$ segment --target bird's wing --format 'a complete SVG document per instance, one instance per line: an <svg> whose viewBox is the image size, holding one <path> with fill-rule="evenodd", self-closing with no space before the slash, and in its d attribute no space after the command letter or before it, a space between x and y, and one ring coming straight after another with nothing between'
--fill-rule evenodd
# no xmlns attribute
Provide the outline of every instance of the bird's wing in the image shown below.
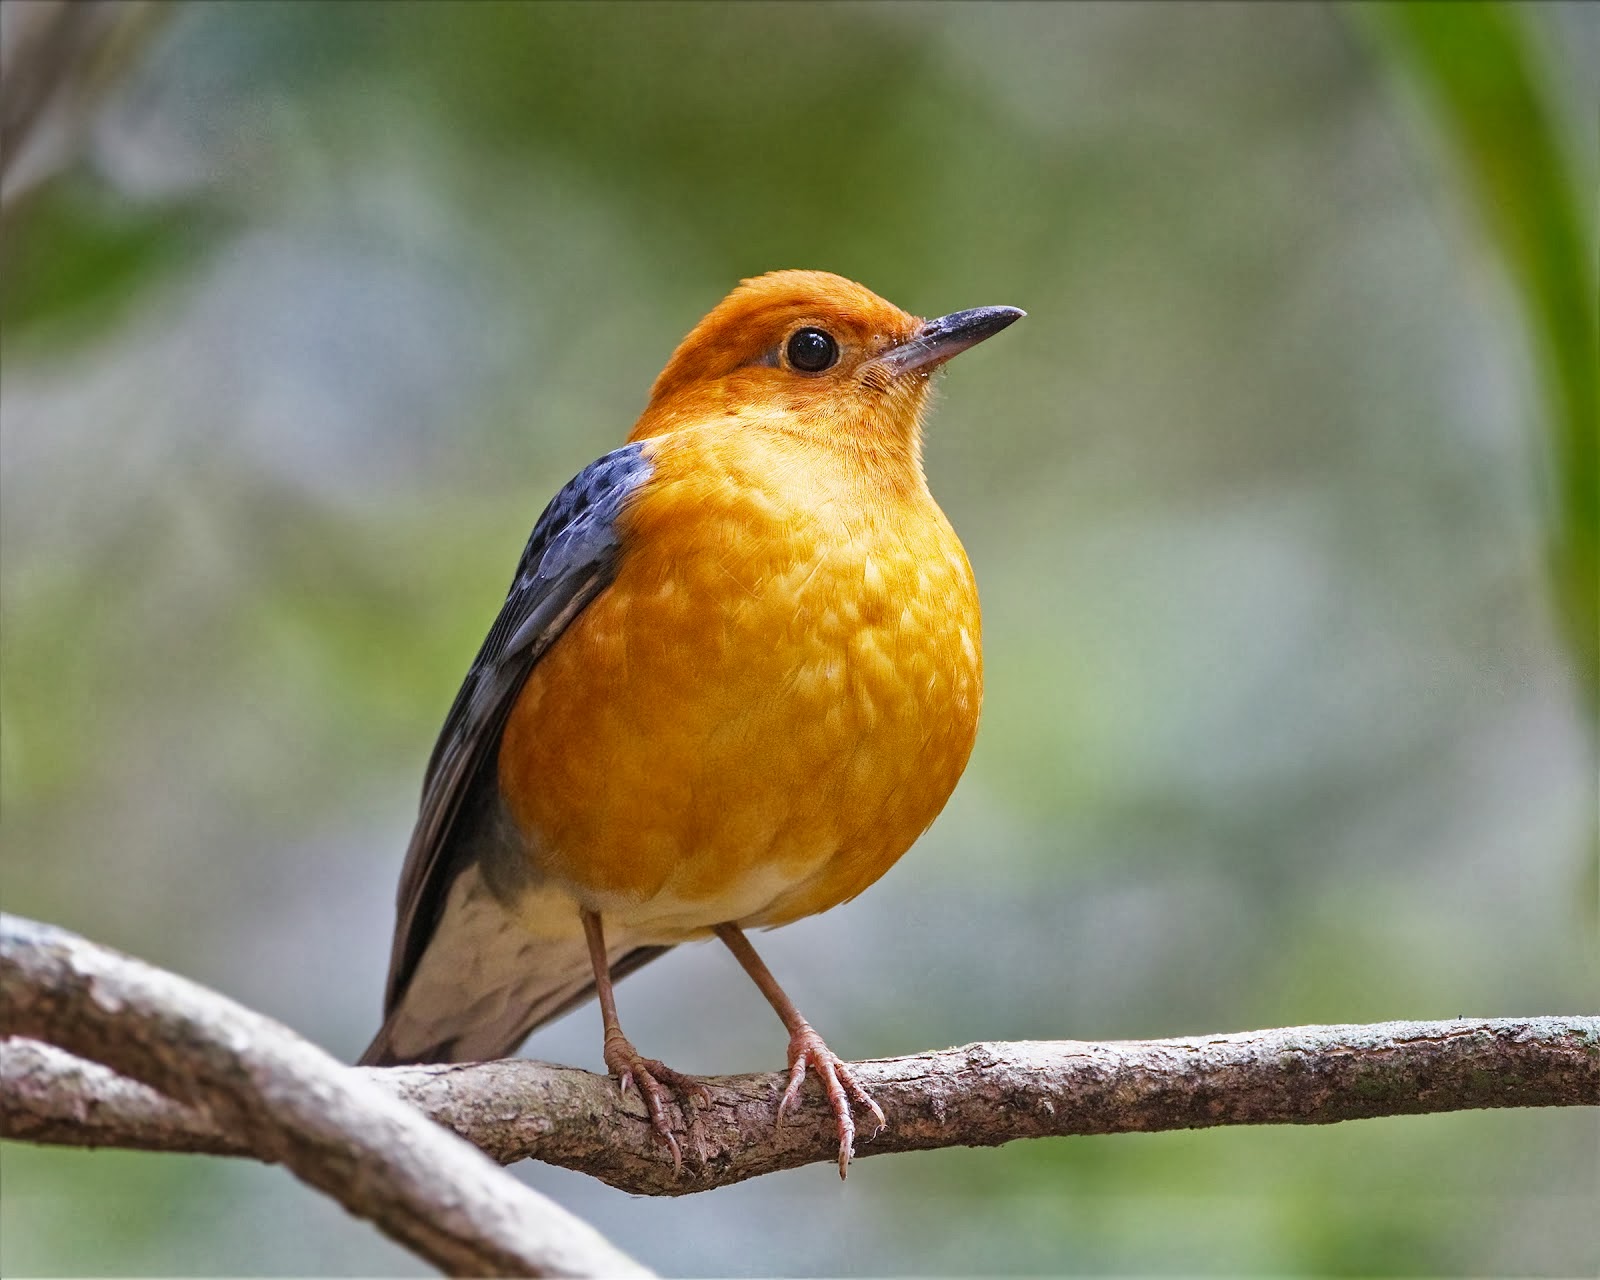
<svg viewBox="0 0 1600 1280"><path fill-rule="evenodd" d="M614 577L621 551L617 518L653 470L640 442L610 452L584 469L556 495L535 524L505 601L447 715L425 775L419 815L403 866L398 895L398 916L385 999L386 1016L396 1009L438 924L453 882L473 852L452 838L469 793L482 770L494 767L503 727L518 694L534 666L580 612Z"/></svg>

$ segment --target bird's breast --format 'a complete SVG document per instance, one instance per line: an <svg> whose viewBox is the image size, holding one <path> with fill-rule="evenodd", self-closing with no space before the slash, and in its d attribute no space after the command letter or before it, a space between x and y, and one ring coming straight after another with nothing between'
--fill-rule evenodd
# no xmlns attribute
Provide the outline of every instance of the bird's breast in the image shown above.
<svg viewBox="0 0 1600 1280"><path fill-rule="evenodd" d="M667 436L654 443L656 473L622 522L623 555L616 579L574 622L531 673L505 729L499 763L501 789L540 876L590 906L669 942L727 920L772 925L825 909L859 892L891 866L942 808L971 754L981 698L980 622L975 585L961 545L920 481L886 495L844 460L792 442Z"/></svg>

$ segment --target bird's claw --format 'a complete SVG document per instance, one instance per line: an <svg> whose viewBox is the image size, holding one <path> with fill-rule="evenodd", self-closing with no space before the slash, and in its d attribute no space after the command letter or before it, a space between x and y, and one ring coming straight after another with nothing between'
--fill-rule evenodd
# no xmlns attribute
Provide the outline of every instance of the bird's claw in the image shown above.
<svg viewBox="0 0 1600 1280"><path fill-rule="evenodd" d="M887 1125L886 1117L877 1103L855 1078L848 1065L833 1052L813 1029L806 1025L791 1036L788 1055L790 1067L788 1083L778 1108L777 1124L782 1127L787 1112L798 1103L808 1067L814 1069L821 1082L836 1121L839 1138L838 1162L841 1179L846 1178L849 1161L853 1158L856 1128L852 1112L852 1103L870 1112L875 1120L875 1127L870 1137L876 1137Z"/></svg>
<svg viewBox="0 0 1600 1280"><path fill-rule="evenodd" d="M675 1174L682 1174L682 1153L667 1113L667 1104L673 1101L674 1090L681 1098L693 1098L705 1105L711 1102L710 1092L700 1081L666 1066L657 1060L643 1058L623 1036L607 1037L604 1058L609 1071L618 1078L620 1096L626 1097L630 1089L637 1089L646 1107L654 1134L668 1149L672 1156Z"/></svg>

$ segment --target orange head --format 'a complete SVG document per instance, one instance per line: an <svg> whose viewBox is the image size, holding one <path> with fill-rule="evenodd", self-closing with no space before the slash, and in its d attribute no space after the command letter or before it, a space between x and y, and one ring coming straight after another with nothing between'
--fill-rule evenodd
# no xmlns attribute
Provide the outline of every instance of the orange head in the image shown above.
<svg viewBox="0 0 1600 1280"><path fill-rule="evenodd" d="M715 418L736 418L753 427L772 429L868 454L917 462L931 373L952 356L994 334L1025 314L1014 307L985 307L924 321L903 311L857 283L827 272L786 270L746 280L705 317L682 342L655 383L650 402L629 439L642 439Z"/></svg>

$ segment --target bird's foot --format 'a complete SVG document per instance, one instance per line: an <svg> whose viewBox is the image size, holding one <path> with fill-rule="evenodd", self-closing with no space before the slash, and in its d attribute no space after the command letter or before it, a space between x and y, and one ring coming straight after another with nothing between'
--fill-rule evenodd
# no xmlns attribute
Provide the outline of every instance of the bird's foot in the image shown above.
<svg viewBox="0 0 1600 1280"><path fill-rule="evenodd" d="M693 1099L704 1105L710 1105L711 1095L705 1085L693 1077L676 1071L657 1060L643 1058L627 1039L619 1034L606 1037L603 1055L608 1070L618 1078L620 1091L625 1096L631 1087L637 1089L647 1108L656 1137L666 1145L672 1156L675 1172L682 1172L681 1150L667 1113L667 1105L676 1093L679 1100ZM689 1106L684 1106L685 1116L689 1114Z"/></svg>
<svg viewBox="0 0 1600 1280"><path fill-rule="evenodd" d="M808 1066L815 1070L823 1086L831 1109L836 1119L839 1142L838 1162L841 1179L846 1177L849 1162L853 1157L853 1147L856 1129L852 1113L852 1103L870 1112L877 1123L871 1136L875 1137L887 1124L884 1112L854 1077L847 1064L830 1049L814 1029L804 1022L791 1036L788 1050L789 1080L778 1110L778 1123L782 1125L786 1112L798 1102Z"/></svg>

